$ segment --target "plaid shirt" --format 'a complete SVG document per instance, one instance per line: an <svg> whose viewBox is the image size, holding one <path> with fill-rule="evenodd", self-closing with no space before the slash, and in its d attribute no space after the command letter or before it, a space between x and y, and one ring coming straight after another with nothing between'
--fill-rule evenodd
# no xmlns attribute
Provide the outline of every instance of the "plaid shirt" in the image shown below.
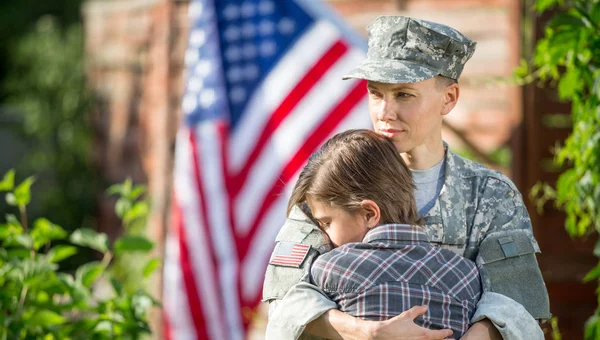
<svg viewBox="0 0 600 340"><path fill-rule="evenodd" d="M312 263L311 274L313 282L322 289L338 306L341 311L366 320L386 320L416 305L429 305L428 311L423 316L416 319L415 323L424 327L436 329L448 328L454 331L453 337L458 338L466 332L482 291L478 270L475 263L451 251L431 245L427 236L421 227L395 224L377 226L368 232L362 243L349 243L320 256Z"/></svg>

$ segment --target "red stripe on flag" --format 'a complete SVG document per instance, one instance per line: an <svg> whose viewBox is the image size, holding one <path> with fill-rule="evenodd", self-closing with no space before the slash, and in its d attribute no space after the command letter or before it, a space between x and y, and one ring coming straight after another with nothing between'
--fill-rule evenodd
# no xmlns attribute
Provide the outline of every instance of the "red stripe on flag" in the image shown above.
<svg viewBox="0 0 600 340"><path fill-rule="evenodd" d="M171 325L169 320L169 316L165 308L163 308L162 311L162 323L163 321L162 330L162 335L164 340L173 340L172 330ZM171 317L176 317L172 315Z"/></svg>
<svg viewBox="0 0 600 340"><path fill-rule="evenodd" d="M336 105L326 116L319 126L315 128L311 134L306 139L303 145L294 155L287 164L275 181L268 193L265 197L262 205L246 237L247 241L238 243L240 246L239 253L242 259L247 253L249 247L250 241L255 235L265 214L268 212L270 207L280 195L284 187L305 162L308 158L334 130L335 128L352 109L355 106L361 101L366 94L366 81L360 81L354 87L346 96L339 101Z"/></svg>
<svg viewBox="0 0 600 340"><path fill-rule="evenodd" d="M232 195L234 197L238 194L249 173L269 139L282 122L302 99L314 86L319 81L329 68L337 62L347 51L348 47L342 40L338 40L305 75L277 108L270 117L263 130L254 148L248 157L246 162L234 179L234 183Z"/></svg>
<svg viewBox="0 0 600 340"><path fill-rule="evenodd" d="M279 255L274 257L274 259L302 259L304 258L306 253L305 253L301 255Z"/></svg>
<svg viewBox="0 0 600 340"><path fill-rule="evenodd" d="M187 297L189 304L189 308L194 325L197 339L208 339L208 334L206 326L203 320L205 319L202 312L201 303L194 276L194 271L191 264L191 255L190 257L187 241L187 237L180 209L175 198L173 198L172 211L173 225L176 227L179 240L181 269Z"/></svg>
<svg viewBox="0 0 600 340"><path fill-rule="evenodd" d="M270 263L276 265L285 265L298 267L299 266L301 262L299 261L278 261L275 260L270 262Z"/></svg>
<svg viewBox="0 0 600 340"><path fill-rule="evenodd" d="M201 219L204 234L206 238L206 245L208 253L210 253L210 262L213 266L209 269L213 278L219 279L219 275L217 271L219 267L218 259L216 257L216 252L213 245L213 241L208 216L208 211L206 201L206 196L204 190L202 179L202 174L200 170L202 164L199 158L197 141L195 131L190 130L189 138L193 157L194 178L196 182L196 187L199 198ZM219 283L213 286L220 301L221 299L221 287ZM220 308L216 311L220 316L221 318L225 316ZM213 325L213 327L218 327L218 325ZM217 308L221 305L217 304Z"/></svg>

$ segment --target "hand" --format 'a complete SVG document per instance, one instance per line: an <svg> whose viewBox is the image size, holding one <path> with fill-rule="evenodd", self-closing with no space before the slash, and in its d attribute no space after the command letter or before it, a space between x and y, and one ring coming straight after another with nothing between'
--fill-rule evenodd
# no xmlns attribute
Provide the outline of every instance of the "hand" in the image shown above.
<svg viewBox="0 0 600 340"><path fill-rule="evenodd" d="M442 340L452 335L451 329L436 330L432 330L421 327L414 323L414 319L419 316L424 314L427 310L427 306L415 306L408 310L391 319L379 322L371 321L366 321L369 328L368 332L370 339L384 340L385 339L410 340Z"/></svg>
<svg viewBox="0 0 600 340"><path fill-rule="evenodd" d="M501 340L503 339L499 332L493 324L489 319L484 319L473 324L468 330L459 340Z"/></svg>

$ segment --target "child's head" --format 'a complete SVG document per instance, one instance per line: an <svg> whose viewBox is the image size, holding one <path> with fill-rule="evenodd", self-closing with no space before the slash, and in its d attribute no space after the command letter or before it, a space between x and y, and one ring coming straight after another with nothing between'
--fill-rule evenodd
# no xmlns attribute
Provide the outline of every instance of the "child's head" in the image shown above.
<svg viewBox="0 0 600 340"><path fill-rule="evenodd" d="M392 141L370 130L350 130L336 135L329 140L314 154L310 157L308 163L302 171L292 193L288 206L288 213L294 205L307 202L313 216L328 235L335 246L350 242L360 242L369 229L381 224L393 223L410 224L418 224L419 218L414 197L414 185L410 171L396 150Z"/></svg>

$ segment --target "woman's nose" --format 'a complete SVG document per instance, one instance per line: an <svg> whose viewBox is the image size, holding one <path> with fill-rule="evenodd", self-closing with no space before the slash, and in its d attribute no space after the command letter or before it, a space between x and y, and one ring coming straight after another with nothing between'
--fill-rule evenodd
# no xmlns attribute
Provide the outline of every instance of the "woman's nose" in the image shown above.
<svg viewBox="0 0 600 340"><path fill-rule="evenodd" d="M385 100L383 100L380 106L379 111L377 114L377 119L380 121L386 121L395 120L396 116L396 115L390 104Z"/></svg>

